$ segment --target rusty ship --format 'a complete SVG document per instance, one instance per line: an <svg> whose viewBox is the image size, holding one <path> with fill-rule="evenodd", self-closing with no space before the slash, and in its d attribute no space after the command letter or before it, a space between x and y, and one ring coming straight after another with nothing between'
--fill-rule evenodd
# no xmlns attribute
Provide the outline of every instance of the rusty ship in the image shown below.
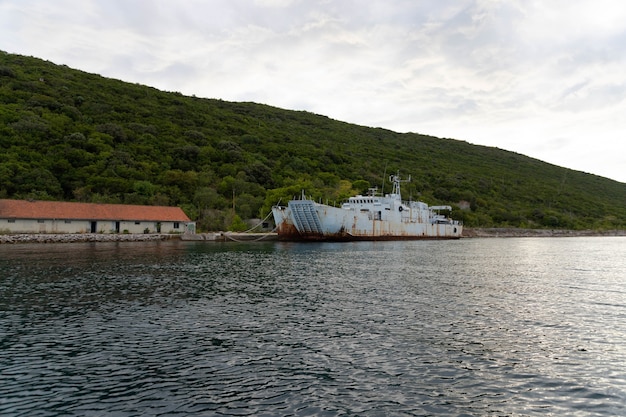
<svg viewBox="0 0 626 417"><path fill-rule="evenodd" d="M425 239L457 239L461 237L463 226L461 222L452 219L441 213L451 211L451 206L431 206L419 201L403 201L401 195L401 183L411 181L401 179L399 175L391 175L389 179L393 185L391 194L377 195L376 189L371 189L367 196L358 195L350 198L339 207L335 207L319 203L305 197L289 201L287 206L275 205L272 209L278 236L280 240L308 241L404 240Z"/></svg>

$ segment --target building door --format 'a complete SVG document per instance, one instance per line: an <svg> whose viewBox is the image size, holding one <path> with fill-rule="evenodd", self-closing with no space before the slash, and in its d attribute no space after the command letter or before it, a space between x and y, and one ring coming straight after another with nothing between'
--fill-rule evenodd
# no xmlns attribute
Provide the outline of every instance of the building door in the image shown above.
<svg viewBox="0 0 626 417"><path fill-rule="evenodd" d="M120 233L120 221L116 221L115 224L115 231L116 233Z"/></svg>
<svg viewBox="0 0 626 417"><path fill-rule="evenodd" d="M98 222L94 221L89 222L91 223L91 233L96 233L97 231L97 223Z"/></svg>

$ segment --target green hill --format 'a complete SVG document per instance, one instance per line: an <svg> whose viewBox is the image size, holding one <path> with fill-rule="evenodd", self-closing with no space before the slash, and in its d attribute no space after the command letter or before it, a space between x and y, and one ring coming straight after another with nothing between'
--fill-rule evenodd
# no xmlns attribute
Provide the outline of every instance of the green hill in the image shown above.
<svg viewBox="0 0 626 417"><path fill-rule="evenodd" d="M139 204L179 205L197 222L199 230L223 230L233 223L233 208L240 219L264 217L272 205L305 191L309 196L333 203L373 186L383 187L382 178L398 171L414 180L403 188L404 197L453 206L452 217L463 220L467 226L488 227L498 226L581 229L626 229L626 184L556 166L515 153L454 140L352 125L310 113L285 110L254 103L238 103L192 97L102 77L38 59L0 52L0 198L25 198Z"/></svg>

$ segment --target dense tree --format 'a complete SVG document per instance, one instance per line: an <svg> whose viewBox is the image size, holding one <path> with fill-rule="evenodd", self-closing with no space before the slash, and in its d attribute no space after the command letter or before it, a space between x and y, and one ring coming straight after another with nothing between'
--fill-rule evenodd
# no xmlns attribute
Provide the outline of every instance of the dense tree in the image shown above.
<svg viewBox="0 0 626 417"><path fill-rule="evenodd" d="M371 186L389 193L388 175L397 172L414 180L403 187L404 197L436 204L451 204L454 208L452 216L471 226L507 226L549 228L626 228L626 184L558 167L522 155L460 141L351 125L307 112L290 111L253 103L236 103L190 97L105 78L36 59L0 52L0 198L30 198L142 204L179 205L198 222L198 230L223 230L243 227L243 219L264 218L275 204L303 194L333 205L356 193L365 194Z"/></svg>

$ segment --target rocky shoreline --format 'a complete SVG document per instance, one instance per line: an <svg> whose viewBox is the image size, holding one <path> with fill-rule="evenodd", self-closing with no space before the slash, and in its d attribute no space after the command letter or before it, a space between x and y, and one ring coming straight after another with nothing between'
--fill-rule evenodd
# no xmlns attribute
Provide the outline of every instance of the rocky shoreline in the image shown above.
<svg viewBox="0 0 626 417"><path fill-rule="evenodd" d="M507 228L464 228L462 238L481 238L516 237L572 237L595 236L626 236L626 230L607 230L603 231L595 230L575 230L553 229L529 229Z"/></svg>
<svg viewBox="0 0 626 417"><path fill-rule="evenodd" d="M101 234L93 233L70 234L6 234L0 235L0 244L40 243L70 243L93 242L136 242L159 241L174 239L180 239L180 235L170 234Z"/></svg>
<svg viewBox="0 0 626 417"><path fill-rule="evenodd" d="M82 234L0 234L0 244L41 243L69 243L92 242L138 242L161 241L174 239L178 240L223 242L224 241L259 241L276 240L278 236L274 233L257 234L230 233L217 232L219 233L189 234L93 234L88 233ZM626 230L597 231L593 230L573 230L539 229L493 228L465 228L463 232L463 238L495 238L518 237L569 237L592 236L626 236Z"/></svg>
<svg viewBox="0 0 626 417"><path fill-rule="evenodd" d="M78 234L0 234L0 244L43 243L69 243L92 242L145 242L171 240L224 242L231 241L237 242L266 241L278 240L277 233L247 233L225 232L215 232L213 233L183 234L89 234L91 233Z"/></svg>

